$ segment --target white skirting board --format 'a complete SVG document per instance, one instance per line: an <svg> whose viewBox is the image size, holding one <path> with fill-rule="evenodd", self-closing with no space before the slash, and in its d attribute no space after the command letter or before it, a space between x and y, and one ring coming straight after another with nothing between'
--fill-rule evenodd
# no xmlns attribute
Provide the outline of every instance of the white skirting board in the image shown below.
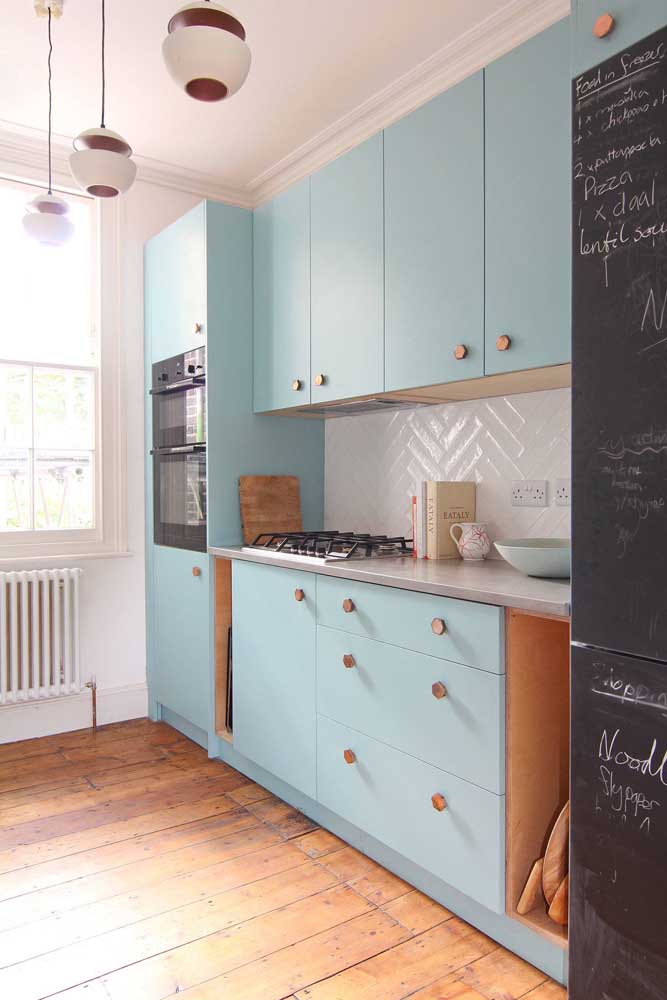
<svg viewBox="0 0 667 1000"><path fill-rule="evenodd" d="M87 728L92 726L91 691L86 689L83 693L71 696L2 707L0 711L0 744L62 733ZM111 689L97 689L97 722L101 725L147 716L147 685L144 683Z"/></svg>

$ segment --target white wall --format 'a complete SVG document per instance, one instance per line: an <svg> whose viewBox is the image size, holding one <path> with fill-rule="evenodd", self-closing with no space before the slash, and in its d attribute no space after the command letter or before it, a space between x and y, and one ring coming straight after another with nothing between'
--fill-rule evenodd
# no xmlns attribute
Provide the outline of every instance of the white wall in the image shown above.
<svg viewBox="0 0 667 1000"><path fill-rule="evenodd" d="M516 479L547 479L552 487L555 479L570 477L570 389L563 389L376 414L328 420L326 429L325 496L325 519L328 529L410 535L410 502L423 480L469 480L477 483L477 518L488 523L492 539L516 537L570 537L570 509L555 505L553 488L546 508L515 508L511 506L511 482Z"/></svg>
<svg viewBox="0 0 667 1000"><path fill-rule="evenodd" d="M127 468L127 557L58 562L64 567L80 565L85 570L81 585L81 648L84 679L95 676L98 687L98 710L100 723L146 715L146 649L144 536L144 392L143 323L143 243L202 199L197 196L138 181L121 203L120 269L121 383L125 421ZM0 743L90 726L90 694L86 694L49 703L0 708Z"/></svg>

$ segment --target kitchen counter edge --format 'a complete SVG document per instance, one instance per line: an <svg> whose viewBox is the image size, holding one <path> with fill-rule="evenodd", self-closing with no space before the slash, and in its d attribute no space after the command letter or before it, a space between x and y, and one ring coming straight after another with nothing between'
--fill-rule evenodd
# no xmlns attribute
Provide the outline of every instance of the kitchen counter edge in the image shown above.
<svg viewBox="0 0 667 1000"><path fill-rule="evenodd" d="M477 564L465 564L458 560L433 562L424 560L385 558L365 562L353 561L342 563L318 563L298 562L292 559L244 551L240 548L211 546L208 550L209 554L216 557L256 563L429 594L567 618L570 616L570 581L548 580L527 577L500 561L490 560Z"/></svg>

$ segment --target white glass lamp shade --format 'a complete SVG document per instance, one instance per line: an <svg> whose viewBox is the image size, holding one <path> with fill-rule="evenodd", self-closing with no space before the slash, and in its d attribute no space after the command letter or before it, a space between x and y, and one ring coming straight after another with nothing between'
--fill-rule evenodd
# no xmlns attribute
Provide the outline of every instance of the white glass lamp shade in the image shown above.
<svg viewBox="0 0 667 1000"><path fill-rule="evenodd" d="M247 78L251 61L251 52L245 40L245 30L242 24L218 3L195 0L182 8L173 16L168 26L168 34L163 43L162 51L167 68L172 78L189 96L204 102L217 102L229 97L238 91Z"/></svg>
<svg viewBox="0 0 667 1000"><path fill-rule="evenodd" d="M111 198L127 191L134 182L136 175L136 166L131 158L132 149L120 135L106 128L95 128L81 133L74 141L75 152L69 158L71 172L78 185L88 193L98 198Z"/></svg>
<svg viewBox="0 0 667 1000"><path fill-rule="evenodd" d="M56 247L64 244L70 239L74 231L73 223L67 218L68 206L64 200L57 196L50 194L41 194L27 204L27 213L23 219L23 226L28 235L43 245Z"/></svg>

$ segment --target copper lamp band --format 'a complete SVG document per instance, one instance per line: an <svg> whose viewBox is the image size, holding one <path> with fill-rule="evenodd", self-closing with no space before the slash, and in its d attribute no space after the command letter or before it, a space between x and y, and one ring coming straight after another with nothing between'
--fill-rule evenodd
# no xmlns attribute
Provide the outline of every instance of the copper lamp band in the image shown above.
<svg viewBox="0 0 667 1000"><path fill-rule="evenodd" d="M199 78L190 81L185 88L188 95L199 101L208 102L214 102L222 100L227 96L228 90L227 86L220 81L210 78Z"/></svg>
<svg viewBox="0 0 667 1000"><path fill-rule="evenodd" d="M78 150L102 150L112 152L125 156L129 156L133 153L131 147L123 141L109 135L91 134L93 135L82 135L77 138L75 142L75 148Z"/></svg>
<svg viewBox="0 0 667 1000"><path fill-rule="evenodd" d="M172 33L176 29L195 26L202 26L215 28L227 31L244 41L246 40L246 34L243 25L231 15L225 12L214 9L198 8L191 8L186 10L177 12L170 20L168 26L168 33Z"/></svg>

